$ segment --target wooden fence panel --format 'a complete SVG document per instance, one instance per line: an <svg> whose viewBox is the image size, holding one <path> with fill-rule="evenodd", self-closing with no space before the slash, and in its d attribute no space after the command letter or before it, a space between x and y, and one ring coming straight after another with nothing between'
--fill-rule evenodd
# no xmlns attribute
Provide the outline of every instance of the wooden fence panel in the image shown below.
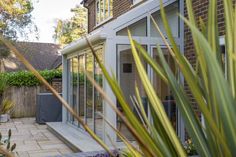
<svg viewBox="0 0 236 157"><path fill-rule="evenodd" d="M6 98L7 98L15 103L15 105L14 109L12 113L12 117L20 118L21 117L35 117L36 109L36 97L40 90L40 89L39 85L38 87L10 87L4 92L3 97Z"/></svg>

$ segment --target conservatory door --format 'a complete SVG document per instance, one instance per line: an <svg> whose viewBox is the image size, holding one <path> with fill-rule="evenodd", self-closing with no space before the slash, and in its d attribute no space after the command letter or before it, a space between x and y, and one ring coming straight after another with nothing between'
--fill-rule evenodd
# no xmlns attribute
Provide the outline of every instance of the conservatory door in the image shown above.
<svg viewBox="0 0 236 157"><path fill-rule="evenodd" d="M140 114L134 104L135 102L135 83L139 89L140 94L143 101L144 108L147 114L147 106L146 95L139 76L132 53L130 46L131 45L117 45L118 54L118 74L120 86L123 92L128 104L129 104L131 109L135 114L137 117L141 117L138 115ZM134 140L132 136L121 119L117 116L117 129L125 136L130 140ZM117 104L117 108L122 112L124 112L118 102ZM145 63L144 66L147 70L147 67ZM121 139L117 138L119 142L120 140ZM139 118L138 118L138 119L142 120Z"/></svg>
<svg viewBox="0 0 236 157"><path fill-rule="evenodd" d="M153 86L157 94L161 100L164 106L166 112L172 124L177 133L178 127L177 121L178 123L177 116L178 118L176 103L173 96L171 91L169 87L167 86L165 82L160 79L157 75L153 73ZM175 75L177 78L177 72L176 68L175 63L167 48L162 48L162 51L166 60L170 67L172 71ZM157 50L154 46L152 49L153 58L161 65L160 59L157 52Z"/></svg>

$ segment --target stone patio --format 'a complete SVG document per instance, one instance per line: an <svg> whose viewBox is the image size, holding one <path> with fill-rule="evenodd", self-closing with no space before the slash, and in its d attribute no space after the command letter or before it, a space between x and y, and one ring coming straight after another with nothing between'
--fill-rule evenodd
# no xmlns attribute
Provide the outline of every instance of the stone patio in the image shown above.
<svg viewBox="0 0 236 157"><path fill-rule="evenodd" d="M2 133L3 137L7 136L8 129L12 129L12 133L11 144L15 143L17 144L15 152L16 152L16 157L38 157L57 156L74 153L72 151L72 150L59 139L48 130L46 125L40 125L36 123L35 122L35 118L21 118L19 119L12 119L10 122L6 123L1 123L0 126L0 132Z"/></svg>

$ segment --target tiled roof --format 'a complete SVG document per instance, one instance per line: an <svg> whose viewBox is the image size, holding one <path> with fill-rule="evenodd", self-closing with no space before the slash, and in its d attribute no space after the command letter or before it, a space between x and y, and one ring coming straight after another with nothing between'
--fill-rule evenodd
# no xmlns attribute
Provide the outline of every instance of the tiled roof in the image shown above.
<svg viewBox="0 0 236 157"><path fill-rule="evenodd" d="M16 47L24 56L33 66L36 70L54 69L60 66L62 63L61 55L59 53L60 46L55 44L50 43L46 43L26 42L18 42L14 44ZM5 71L9 72L14 71L22 70L26 70L26 67L18 60L14 54L10 54L10 56L5 59L4 60Z"/></svg>

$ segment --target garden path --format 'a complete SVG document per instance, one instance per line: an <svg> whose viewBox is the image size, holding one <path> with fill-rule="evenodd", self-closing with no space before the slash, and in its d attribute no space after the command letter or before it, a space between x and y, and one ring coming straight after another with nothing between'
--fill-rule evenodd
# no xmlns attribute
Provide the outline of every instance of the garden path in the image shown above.
<svg viewBox="0 0 236 157"><path fill-rule="evenodd" d="M3 137L6 137L8 133L8 129L12 130L11 144L16 143L16 149L15 151L16 157L38 157L57 156L74 153L72 151L72 150L59 139L48 130L46 125L40 125L35 122L35 118L19 118L17 119L13 119L10 121L6 123L1 123L0 126L0 132L2 133Z"/></svg>

